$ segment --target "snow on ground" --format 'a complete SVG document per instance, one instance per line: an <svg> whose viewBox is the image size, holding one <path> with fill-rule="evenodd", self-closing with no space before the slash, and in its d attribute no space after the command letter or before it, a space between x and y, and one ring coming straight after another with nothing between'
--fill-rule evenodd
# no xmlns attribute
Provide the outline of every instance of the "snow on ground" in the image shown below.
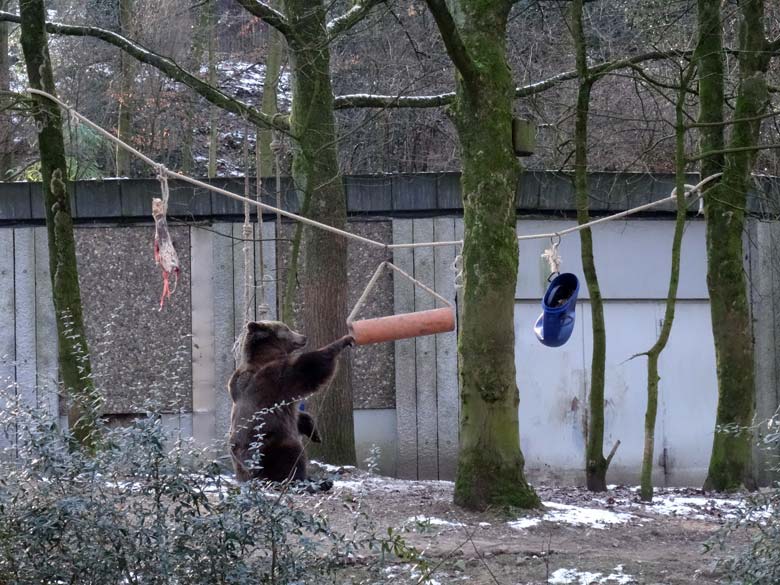
<svg viewBox="0 0 780 585"><path fill-rule="evenodd" d="M623 573L623 565L617 565L609 575L605 576L601 573L594 573L572 569L561 568L553 572L547 582L552 585L591 585L596 584L613 585L629 585L637 582L635 578L631 575Z"/></svg>
<svg viewBox="0 0 780 585"><path fill-rule="evenodd" d="M422 515L407 518L406 524L419 524L435 526L458 527L462 527L466 525L459 522L454 522L434 517L430 517Z"/></svg>
<svg viewBox="0 0 780 585"><path fill-rule="evenodd" d="M584 507L545 501L542 505L551 510L540 518L524 518L507 523L512 528L520 530L535 526L542 521L567 524L575 526L586 526L597 529L604 529L613 524L620 524L628 522L636 517L630 514L617 512L598 508Z"/></svg>

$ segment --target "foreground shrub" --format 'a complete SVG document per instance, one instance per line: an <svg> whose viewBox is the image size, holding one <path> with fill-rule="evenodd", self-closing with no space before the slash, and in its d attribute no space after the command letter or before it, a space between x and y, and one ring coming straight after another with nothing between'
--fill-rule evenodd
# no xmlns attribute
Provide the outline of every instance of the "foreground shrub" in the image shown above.
<svg viewBox="0 0 780 585"><path fill-rule="evenodd" d="M358 517L349 538L332 530L324 516L304 510L303 506L314 507L311 496L292 497L257 483L236 486L213 461L181 440L170 446L159 417L152 415L137 421L130 428L102 429L100 447L94 456L81 451L45 416L17 408L4 408L2 428L16 442L0 462L0 584L192 584L321 583L336 582L335 571L359 549L390 550L399 546L398 539L376 540L370 530L360 528Z"/></svg>

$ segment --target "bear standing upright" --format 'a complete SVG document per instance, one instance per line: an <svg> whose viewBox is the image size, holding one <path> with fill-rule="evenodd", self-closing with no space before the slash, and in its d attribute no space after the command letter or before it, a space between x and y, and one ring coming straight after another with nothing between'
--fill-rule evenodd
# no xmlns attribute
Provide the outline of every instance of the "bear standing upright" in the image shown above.
<svg viewBox="0 0 780 585"><path fill-rule="evenodd" d="M296 354L292 354L305 346L307 338L278 321L248 322L246 335L242 346L242 362L230 378L228 388L233 404L231 415L230 438L231 455L237 479L242 482L253 478L281 482L289 479L306 480L306 459L301 435L309 436L315 443L320 441L312 418L307 413L299 411L296 402L315 392L331 380L336 370L336 360L343 349L354 344L352 336L345 336L318 350Z"/></svg>

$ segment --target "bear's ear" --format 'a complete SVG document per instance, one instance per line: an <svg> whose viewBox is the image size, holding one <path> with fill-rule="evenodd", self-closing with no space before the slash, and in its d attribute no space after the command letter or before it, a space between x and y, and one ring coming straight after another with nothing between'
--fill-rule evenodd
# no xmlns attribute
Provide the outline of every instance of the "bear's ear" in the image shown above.
<svg viewBox="0 0 780 585"><path fill-rule="evenodd" d="M247 324L247 328L248 332L253 333L264 330L266 329L264 325L260 323L256 322L250 322Z"/></svg>

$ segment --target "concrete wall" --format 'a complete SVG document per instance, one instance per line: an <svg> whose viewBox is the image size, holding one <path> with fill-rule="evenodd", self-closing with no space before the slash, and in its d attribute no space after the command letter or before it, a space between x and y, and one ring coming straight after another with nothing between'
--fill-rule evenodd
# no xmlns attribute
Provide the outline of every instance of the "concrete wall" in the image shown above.
<svg viewBox="0 0 780 585"><path fill-rule="evenodd" d="M164 411L167 426L204 444L223 446L230 404L223 386L234 366L230 349L243 324L243 257L238 203L179 184L173 184L171 226L184 271L178 291L162 311L156 310L162 281L151 257L152 229L147 204L158 188L155 180L81 182L74 189L80 271L97 380L107 398L104 412L119 421L142 412L148 400ZM355 421L359 461L366 458L373 443L382 448L382 472L407 477L452 479L456 464L459 407L455 334L355 349ZM662 213L640 219L606 224L594 229L597 264L606 303L608 357L606 450L621 439L609 481L636 483L640 459L645 397L645 361L631 356L650 347L657 334L667 285L672 224ZM574 336L562 349L541 347L530 332L546 285L547 269L540 256L549 241L522 241L515 316L521 438L530 477L535 481L582 482L590 352L588 294L583 281ZM684 240L679 309L669 345L661 361L661 384L655 474L658 485L699 484L703 479L711 446L716 395L713 352L706 287L703 220L691 221ZM0 357L0 374L26 402L57 412L54 325L42 214L36 185L0 185L0 279ZM463 233L458 175L346 177L352 231L389 242L460 238ZM751 221L746 237L756 342L757 418L769 417L778 406L778 297L780 293L779 224ZM572 224L544 214L572 209L570 179L559 174L528 173L518 186L518 211L527 214L518 221L518 233L549 232ZM667 196L672 178L597 172L591 178L594 209L605 213ZM392 260L452 300L455 296L452 248L397 251ZM274 225L268 222L253 248L253 283L259 284L261 245L270 307L276 306L276 280L283 277L291 225L285 225L278 250ZM428 309L432 301L404 281L387 277L383 279L364 316ZM351 302L356 300L385 252L349 243ZM560 247L564 269L581 275L578 236L565 237ZM752 208L763 210L778 185L766 180L751 200ZM297 195L286 181L283 196L287 209L297 209ZM220 180L220 186L243 192L241 181ZM255 298L248 316L258 316L259 299ZM767 461L766 453L756 451L761 465Z"/></svg>

